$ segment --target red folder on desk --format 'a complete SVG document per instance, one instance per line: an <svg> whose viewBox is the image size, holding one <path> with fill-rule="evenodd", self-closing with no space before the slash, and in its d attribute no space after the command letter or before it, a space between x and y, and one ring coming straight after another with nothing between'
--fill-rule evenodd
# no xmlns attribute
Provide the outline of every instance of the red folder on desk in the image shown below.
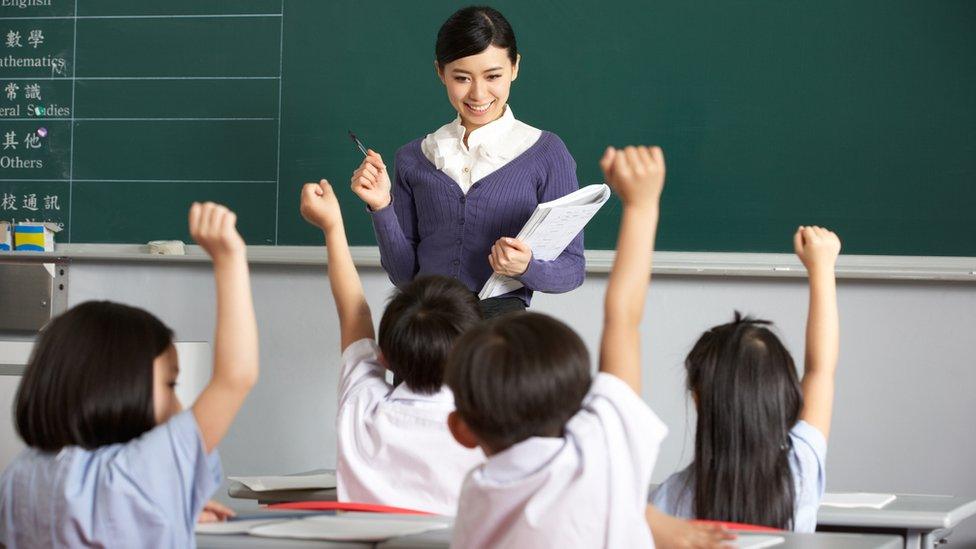
<svg viewBox="0 0 976 549"><path fill-rule="evenodd" d="M395 507L376 504L349 502L325 501L302 501L300 502L279 503L267 505L269 509L304 510L327 511L349 511L414 515L433 516L433 513L404 508Z"/></svg>
<svg viewBox="0 0 976 549"><path fill-rule="evenodd" d="M768 533L782 532L782 530L775 528L765 526L741 523L709 520L699 520L697 519L692 521L699 524L715 525L719 526L729 531L754 532L770 532Z"/></svg>

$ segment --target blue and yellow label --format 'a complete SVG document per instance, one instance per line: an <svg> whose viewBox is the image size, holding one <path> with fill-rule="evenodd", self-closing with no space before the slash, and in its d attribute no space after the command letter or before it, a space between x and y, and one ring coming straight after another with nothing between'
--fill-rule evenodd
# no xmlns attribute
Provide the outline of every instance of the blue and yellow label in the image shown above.
<svg viewBox="0 0 976 549"><path fill-rule="evenodd" d="M45 251L45 227L41 226L24 226L18 225L13 228L14 244L14 249L18 251Z"/></svg>

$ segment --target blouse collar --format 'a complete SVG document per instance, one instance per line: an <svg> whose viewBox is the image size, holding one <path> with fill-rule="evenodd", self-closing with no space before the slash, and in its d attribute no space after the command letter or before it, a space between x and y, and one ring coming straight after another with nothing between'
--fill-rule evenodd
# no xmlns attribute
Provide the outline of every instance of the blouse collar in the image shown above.
<svg viewBox="0 0 976 549"><path fill-rule="evenodd" d="M498 119L476 129L469 134L466 148L464 142L466 131L459 115L455 120L436 131L433 136L436 147L435 157L438 169L443 168L445 158L452 150L461 152L468 151L479 154L487 158L495 158L503 160L508 160L516 156L512 146L517 146L516 140L506 139L517 122L510 106L506 104L504 114Z"/></svg>

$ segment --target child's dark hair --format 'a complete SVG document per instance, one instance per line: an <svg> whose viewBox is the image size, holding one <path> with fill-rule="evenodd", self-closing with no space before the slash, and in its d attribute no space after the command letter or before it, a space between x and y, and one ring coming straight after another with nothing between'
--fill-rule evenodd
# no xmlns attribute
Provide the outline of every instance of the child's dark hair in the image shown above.
<svg viewBox="0 0 976 549"><path fill-rule="evenodd" d="M578 411L591 384L590 363L587 349L577 334L565 324L551 317L535 313L516 313L492 319L471 330L458 341L449 359L445 381L454 393L456 410L467 425L495 453L533 436L548 437L562 436L566 422Z"/></svg>
<svg viewBox="0 0 976 549"><path fill-rule="evenodd" d="M173 332L158 319L142 309L105 301L91 301L80 304L54 319L39 335L17 393L15 405L17 431L27 445L45 451L57 451L67 446L76 445L88 449L132 440L155 426L153 399L153 362L172 344Z"/></svg>
<svg viewBox="0 0 976 549"><path fill-rule="evenodd" d="M501 13L491 7L481 6L470 6L457 11L445 21L438 32L435 50L436 61L442 70L447 64L461 58L481 53L491 46L507 49L508 57L513 64L517 61L518 54L515 35L509 23Z"/></svg>
<svg viewBox="0 0 976 549"><path fill-rule="evenodd" d="M694 460L689 481L694 483L694 514L697 518L755 524L790 530L793 522L795 490L789 459L792 443L789 433L798 420L802 404L802 393L792 357L774 333L767 328L770 322L741 316L737 311L733 322L714 327L702 335L686 359L687 388L694 395L698 409Z"/></svg>
<svg viewBox="0 0 976 549"><path fill-rule="evenodd" d="M481 311L477 297L457 280L442 276L423 276L416 279L398 290L387 305L380 322L378 343L390 370L412 390L424 394L436 393L443 385L444 367L447 356L457 338L466 331L481 321Z"/></svg>

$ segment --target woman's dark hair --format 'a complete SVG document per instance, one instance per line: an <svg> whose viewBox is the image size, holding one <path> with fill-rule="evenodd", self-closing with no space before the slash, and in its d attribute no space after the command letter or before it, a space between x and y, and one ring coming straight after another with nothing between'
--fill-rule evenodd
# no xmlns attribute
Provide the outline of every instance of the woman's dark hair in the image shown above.
<svg viewBox="0 0 976 549"><path fill-rule="evenodd" d="M766 327L770 322L741 316L737 311L733 322L714 327L702 335L686 359L687 387L696 399L698 412L694 462L689 480L694 486L694 513L697 518L762 525L789 530L793 525L795 489L789 459L792 443L789 434L798 419L802 404L802 394L792 357L776 336Z"/></svg>
<svg viewBox="0 0 976 549"><path fill-rule="evenodd" d="M28 446L47 451L57 451L67 446L76 445L88 449L132 440L155 426L153 399L153 362L172 342L173 332L153 315L141 309L105 301L91 301L80 304L54 319L39 335L17 393L15 405L17 431Z"/></svg>
<svg viewBox="0 0 976 549"><path fill-rule="evenodd" d="M532 436L549 437L562 436L566 422L577 413L591 384L590 363L587 349L577 334L565 324L551 317L536 313L521 312L498 317L479 325L460 338L450 356L445 374L445 381L454 393L456 410L465 423L496 453Z"/></svg>
<svg viewBox="0 0 976 549"><path fill-rule="evenodd" d="M441 69L447 64L461 58L481 53L491 46L507 49L509 59L514 65L518 55L515 35L509 23L501 13L491 7L481 6L470 6L457 11L446 20L438 32L435 50L436 61Z"/></svg>
<svg viewBox="0 0 976 549"><path fill-rule="evenodd" d="M456 339L466 331L481 321L481 311L477 297L457 280L443 276L421 276L397 291L386 307L380 322L378 344L386 360L388 368L413 391L425 394L431 394L441 390L446 359Z"/></svg>

